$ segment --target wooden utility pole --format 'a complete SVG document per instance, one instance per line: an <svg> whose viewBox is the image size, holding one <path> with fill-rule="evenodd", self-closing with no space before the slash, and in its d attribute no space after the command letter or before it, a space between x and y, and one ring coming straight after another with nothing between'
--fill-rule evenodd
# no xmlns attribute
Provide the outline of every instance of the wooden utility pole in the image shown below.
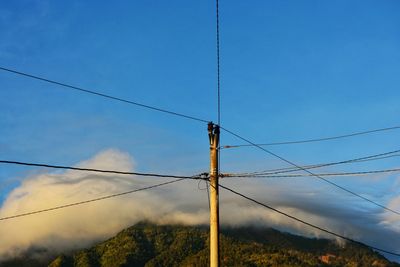
<svg viewBox="0 0 400 267"><path fill-rule="evenodd" d="M219 147L219 141L220 129L218 125L214 125L211 121L208 125L208 132L210 144L210 267L218 267L220 262L219 251L219 187L218 183L219 175L218 159Z"/></svg>

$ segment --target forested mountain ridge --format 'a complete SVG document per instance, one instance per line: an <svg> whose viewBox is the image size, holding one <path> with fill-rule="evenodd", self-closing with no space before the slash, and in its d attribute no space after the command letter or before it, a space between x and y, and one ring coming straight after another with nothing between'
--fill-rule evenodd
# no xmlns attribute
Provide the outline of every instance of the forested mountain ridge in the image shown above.
<svg viewBox="0 0 400 267"><path fill-rule="evenodd" d="M201 226L189 226L167 225L161 226L148 223L139 223L122 231L115 236L90 248L78 251L71 254L60 255L49 264L50 267L63 267L138 266L154 267L159 266L209 266L208 228ZM348 244L340 247L335 241L323 239L312 239L281 232L268 228L246 227L237 228L223 228L221 236L221 266L228 266L361 266L391 267L400 265L389 261L379 254L362 245L356 244ZM1 266L24 266L20 261L20 265L16 262L12 265L0 265ZM31 262L25 266L45 266Z"/></svg>

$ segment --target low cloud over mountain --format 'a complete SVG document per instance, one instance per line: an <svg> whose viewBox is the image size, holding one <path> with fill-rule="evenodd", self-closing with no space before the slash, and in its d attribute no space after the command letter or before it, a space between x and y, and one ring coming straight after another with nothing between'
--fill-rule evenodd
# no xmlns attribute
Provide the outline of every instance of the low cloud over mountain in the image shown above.
<svg viewBox="0 0 400 267"><path fill-rule="evenodd" d="M4 258L28 251L46 251L59 252L88 246L94 242L113 236L120 230L138 222L145 220L160 224L179 223L189 225L208 224L208 206L206 190L198 190L205 187L203 182L188 180L157 188L119 197L43 213L8 220L0 221L0 256ZM312 223L369 244L389 250L395 250L400 247L399 228L400 216L387 213L341 192L309 179L295 179L283 181L275 180L229 180L225 178L222 183L267 204ZM19 186L9 193L0 210L0 217L4 217L90 199L131 190L166 181L170 178L145 177L74 171L47 171L47 172L26 177ZM328 235L291 220L221 189L221 224L232 225L261 224L296 233L311 236L333 238ZM135 171L135 162L131 156L118 150L106 150L76 165L80 167L128 171ZM400 200L395 198L389 203L391 208L400 210Z"/></svg>

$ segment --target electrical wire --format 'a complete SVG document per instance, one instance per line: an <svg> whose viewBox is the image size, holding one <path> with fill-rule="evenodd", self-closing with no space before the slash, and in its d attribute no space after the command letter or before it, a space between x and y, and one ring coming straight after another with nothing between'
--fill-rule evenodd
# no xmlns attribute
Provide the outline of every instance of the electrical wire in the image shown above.
<svg viewBox="0 0 400 267"><path fill-rule="evenodd" d="M129 172L110 170L105 170L89 168L83 168L67 166L54 165L35 163L31 163L18 161L0 160L0 164L10 164L27 166L44 167L46 168L63 169L81 171L95 172L100 173L106 173L117 174L128 175L145 176L158 177L167 178L182 179L180 178L188 179L188 176L182 176L165 174L147 173L133 172ZM197 178L195 179L199 179L201 178Z"/></svg>
<svg viewBox="0 0 400 267"><path fill-rule="evenodd" d="M284 168L280 169L281 170L283 171L279 172L279 169L277 169L268 171L267 169L267 173L274 171L274 173L284 173L289 172L293 172L301 170L293 167L289 167L291 168ZM382 157L372 158L373 159L358 160L354 161L354 163L371 161L384 159L386 158L399 157L400 155L398 154L396 155L391 155ZM346 163L353 163L351 162L342 162L344 163L337 162L337 164L329 163L325 164L309 165L305 166L305 168L310 169L310 167L314 167L317 168L322 167L329 166ZM257 171L256 173L258 173Z"/></svg>
<svg viewBox="0 0 400 267"><path fill-rule="evenodd" d="M172 115L177 116L196 121L208 123L210 121L188 115L172 111L156 107L129 100L124 99L117 97L101 93L91 90L80 87L75 86L45 78L34 75L19 71L3 67L0 66L0 70L1 70L19 75L38 80L53 84L67 88L79 91L98 96L129 104L138 106L144 108Z"/></svg>
<svg viewBox="0 0 400 267"><path fill-rule="evenodd" d="M292 141L276 142L272 143L268 143L256 144L259 146L267 146L282 145L297 144L308 143L326 141L352 137L362 135L368 134L385 131L395 130L400 129L400 126L395 126L391 127L376 129L358 132L342 135L329 137L321 138L311 139ZM250 144L242 144L240 145L229 145L221 146L221 149L234 148L247 147L254 146Z"/></svg>
<svg viewBox="0 0 400 267"><path fill-rule="evenodd" d="M344 187L315 174L305 168L302 167L280 156L275 153L264 148L235 133L223 127L220 127L220 128L234 136L242 140L275 157L295 167L300 169L317 178L335 187L339 188L339 189L359 198L364 200L379 207L383 209L391 212L395 214L400 215L400 212L392 209L381 204L377 202L363 196Z"/></svg>
<svg viewBox="0 0 400 267"><path fill-rule="evenodd" d="M200 185L200 184L202 181L203 180L199 180L198 185L198 190L202 190L200 191L206 190L207 195L208 205L209 211L211 207L210 205L210 201L209 190L208 180L204 179L205 183L205 188L201 188Z"/></svg>
<svg viewBox="0 0 400 267"><path fill-rule="evenodd" d="M218 119L217 117L218 123L218 127L221 123L221 108L220 77L220 32L219 27L220 29L219 20L219 0L216 0L216 42L217 62L217 113ZM221 155L220 150L217 150L218 163L217 168L217 175L218 173L217 180L220 172ZM221 136L219 136L219 138L218 142L221 142Z"/></svg>
<svg viewBox="0 0 400 267"><path fill-rule="evenodd" d="M368 247L374 250L386 253L392 255L396 256L400 256L400 253L390 251L377 247L365 244L345 236L326 229L298 218L294 216L277 209L270 206L254 199L225 186L221 185L219 185L220 187L252 202L271 210L282 215L301 223L313 228L340 238L344 240L349 241L356 244Z"/></svg>
<svg viewBox="0 0 400 267"><path fill-rule="evenodd" d="M278 175L272 175L256 174L250 175L242 174L244 175L236 174L221 174L220 178L221 177L226 178L281 178L302 177L310 177L314 176L314 175L308 174L300 174ZM375 170L369 171L347 172L325 173L316 173L315 175L321 176L354 176L365 175L381 173L400 172L400 168L394 168L396 169L391 169Z"/></svg>
<svg viewBox="0 0 400 267"><path fill-rule="evenodd" d="M209 185L209 181L207 180L206 180L206 184L207 196L208 201L209 213L211 210L210 195Z"/></svg>
<svg viewBox="0 0 400 267"><path fill-rule="evenodd" d="M217 98L218 106L217 110L218 114L218 125L222 124L221 123L221 119L220 94L220 40L219 21L219 0L216 0L216 42L217 62L217 86L218 100Z"/></svg>
<svg viewBox="0 0 400 267"><path fill-rule="evenodd" d="M352 163L364 162L369 161L383 159L398 156L400 156L400 155L392 155L400 152L400 150L393 150L395 151L391 151L372 155L340 161L334 162L317 164L309 165L302 166L302 168L298 168L294 167L284 168L254 172L250 172L240 173L237 175L257 175L259 174L264 175L279 174L300 171L303 169L312 169L325 167L330 166L345 164Z"/></svg>
<svg viewBox="0 0 400 267"><path fill-rule="evenodd" d="M186 178L182 178L149 186L137 189L124 192L105 196L91 199L83 201L57 206L50 208L23 213L4 217L0 217L0 221L3 221L31 215L47 212L61 209L79 205L85 204L102 200L108 199L125 195L158 187L170 184L190 178L195 178L193 177L190 177Z"/></svg>

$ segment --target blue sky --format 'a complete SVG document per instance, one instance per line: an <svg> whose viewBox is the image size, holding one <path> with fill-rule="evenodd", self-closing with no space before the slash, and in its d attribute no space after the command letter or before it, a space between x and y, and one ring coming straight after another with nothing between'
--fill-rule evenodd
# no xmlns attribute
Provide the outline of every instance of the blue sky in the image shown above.
<svg viewBox="0 0 400 267"><path fill-rule="evenodd" d="M297 1L220 1L221 43L221 91L222 125L255 142L261 143L323 137L398 125L400 70L399 1ZM118 1L114 3L93 1L8 1L0 4L0 61L2 66L143 103L210 120L216 120L215 2L210 1ZM68 165L75 164L109 148L117 149L129 153L136 161L138 170L190 174L208 171L208 141L206 125L73 91L0 71L0 158L4 159ZM309 164L341 160L398 149L399 131L381 133L321 143L270 147L272 151L299 164ZM254 148L223 150L221 157L222 172L260 170L287 165ZM399 193L397 175L392 175L379 180L348 178L335 181L384 204ZM8 192L19 185L18 179L30 176L32 169L1 165L0 170L0 198L4 200ZM362 163L330 170L364 170L399 167L398 158ZM244 143L223 132L222 145ZM290 181L281 181L290 195ZM343 200L343 206L351 205Z"/></svg>

